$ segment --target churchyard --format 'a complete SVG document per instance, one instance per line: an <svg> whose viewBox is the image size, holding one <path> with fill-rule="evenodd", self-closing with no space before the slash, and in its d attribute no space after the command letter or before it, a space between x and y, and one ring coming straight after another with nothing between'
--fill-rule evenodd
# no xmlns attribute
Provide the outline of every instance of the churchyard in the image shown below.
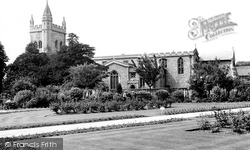
<svg viewBox="0 0 250 150"><path fill-rule="evenodd" d="M194 64L194 74L190 74L190 79L186 81L189 85L188 89L165 87L156 87L157 82L162 76L162 68L155 57L142 56L143 61L133 66L137 74L143 78L148 87L134 89L126 88L118 82L117 75L112 82L112 86L102 81L110 75L105 66L96 63L92 60L94 48L78 42L78 37L73 33L69 34L68 45L55 55L48 55L44 53L39 53L34 43L27 44L25 53L21 55L11 64L7 67L8 71L3 83L3 87L0 99L0 137L4 138L2 143L38 139L42 137L47 138L63 138L64 149L181 149L249 149L250 116L249 112L250 104L250 91L249 80L238 77L228 76L228 67L219 67L219 60L208 62L198 62ZM89 57L83 49L74 49L79 47L88 49ZM0 149L7 146L0 144ZM24 149L40 149L34 147Z"/></svg>

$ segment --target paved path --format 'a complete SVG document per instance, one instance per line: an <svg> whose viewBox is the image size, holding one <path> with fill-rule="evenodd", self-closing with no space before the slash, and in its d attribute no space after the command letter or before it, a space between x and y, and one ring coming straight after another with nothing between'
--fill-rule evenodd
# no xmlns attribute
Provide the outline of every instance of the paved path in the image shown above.
<svg viewBox="0 0 250 150"><path fill-rule="evenodd" d="M186 114L166 115L150 117L135 118L131 119L117 120L107 121L88 123L84 123L65 125L49 126L45 127L41 127L24 129L20 129L10 130L0 131L0 138L5 137L10 137L23 135L36 134L46 133L50 132L59 131L67 131L71 130L88 128L93 127L99 127L111 125L119 125L133 123L148 122L152 121L156 121L165 120L173 118L188 118L197 117L201 115L208 115L213 114L213 111L206 111L206 112L186 113ZM240 110L245 111L250 111L250 108L241 108L239 109L233 109L230 111L235 112L236 112Z"/></svg>

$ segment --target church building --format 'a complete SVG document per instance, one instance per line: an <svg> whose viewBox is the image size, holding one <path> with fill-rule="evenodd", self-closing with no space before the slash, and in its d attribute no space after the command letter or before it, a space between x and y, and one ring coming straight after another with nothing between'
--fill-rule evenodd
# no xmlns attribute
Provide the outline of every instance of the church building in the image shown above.
<svg viewBox="0 0 250 150"><path fill-rule="evenodd" d="M189 90L189 86L188 81L193 73L193 65L198 61L206 62L215 60L217 58L220 62L221 67L225 66L229 66L229 71L228 75L234 76L235 60L235 56L234 51L224 51L217 54L212 54L208 55L200 56L196 48L192 51L174 52L156 53L152 53L147 55L152 58L155 54L158 63L164 70L164 74L162 78L158 80L156 84L156 88L160 88L181 89L185 91ZM140 89L147 89L149 88L140 76L136 72L133 66L132 59L136 64L143 54L132 54L128 55L122 54L123 55L109 56L105 56L95 57L94 60L98 63L103 65L109 67L108 72L109 76L102 80L107 84L111 90L116 90L118 84L120 83L123 89L129 89L133 90Z"/></svg>
<svg viewBox="0 0 250 150"><path fill-rule="evenodd" d="M41 52L53 54L60 50L61 46L66 44L66 24L65 19L64 17L62 23L61 27L60 25L53 24L52 14L47 1L46 6L43 13L42 20L42 24L38 25L34 25L34 21L33 16L31 16L30 23L30 32L31 42L33 42L37 44L40 53Z"/></svg>

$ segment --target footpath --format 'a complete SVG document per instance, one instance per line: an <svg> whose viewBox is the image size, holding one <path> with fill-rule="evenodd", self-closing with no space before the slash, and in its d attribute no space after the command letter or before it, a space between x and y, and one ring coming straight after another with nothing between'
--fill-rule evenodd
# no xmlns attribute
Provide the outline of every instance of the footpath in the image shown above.
<svg viewBox="0 0 250 150"><path fill-rule="evenodd" d="M141 123L145 122L158 121L170 119L175 118L189 118L198 117L202 115L210 115L214 113L213 111L204 111L206 112L187 113L183 114L169 115L163 115L159 116L147 117L128 119L119 120L105 121L89 123L81 123L77 124L61 125L42 127L24 129L18 129L10 130L0 131L0 138L11 137L25 135L39 134L52 132L57 131L67 131L79 129L85 129L93 127L100 127L114 125L118 125L134 123ZM246 111L250 111L250 108L241 108L237 109L231 109L231 112ZM230 110L226 110L224 111L228 111Z"/></svg>

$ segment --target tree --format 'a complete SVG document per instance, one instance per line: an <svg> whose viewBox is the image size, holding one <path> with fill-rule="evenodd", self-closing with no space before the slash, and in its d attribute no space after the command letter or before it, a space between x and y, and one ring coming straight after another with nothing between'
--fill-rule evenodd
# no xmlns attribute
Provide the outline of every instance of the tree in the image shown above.
<svg viewBox="0 0 250 150"><path fill-rule="evenodd" d="M3 89L3 85L2 82L7 70L7 68L6 61L7 63L9 59L5 52L4 47L1 43L0 41L0 93L1 93Z"/></svg>
<svg viewBox="0 0 250 150"><path fill-rule="evenodd" d="M92 59L93 58L95 53L94 54L95 48L93 47L88 46L90 45L80 43L79 41L79 37L75 34L74 33L70 33L69 32L67 41L68 45L64 45L58 53L53 55L49 55L50 59L49 64L44 67L44 71L43 72L47 74L46 76L48 77L47 81L54 84L61 84L69 79L69 68L73 66L82 65L86 63L89 64L95 64L100 68L106 69L105 68L105 67L95 63Z"/></svg>
<svg viewBox="0 0 250 150"><path fill-rule="evenodd" d="M150 90L151 90L152 87L155 87L156 82L161 78L163 74L162 67L158 65L156 56L154 54L153 58L151 58L147 55L145 53L142 57L141 55L141 59L138 60L138 64L136 66L136 63L132 60L133 65L136 69L136 71L143 79L148 86L149 86Z"/></svg>
<svg viewBox="0 0 250 150"><path fill-rule="evenodd" d="M234 84L232 77L228 76L229 67L226 66L222 67L219 66L220 61L218 60L213 60L215 61L203 62L197 62L196 65L195 63L193 68L194 74L189 78L190 89L195 90L200 95L197 95L201 98L204 98L208 96L213 88L214 86L218 86L221 88L227 89L228 93L233 87L233 82Z"/></svg>
<svg viewBox="0 0 250 150"><path fill-rule="evenodd" d="M122 86L120 83L117 85L117 93L122 94L123 91Z"/></svg>
<svg viewBox="0 0 250 150"><path fill-rule="evenodd" d="M11 84L16 80L17 80L21 78L28 77L32 79L33 80L32 82L38 86L39 84L44 85L46 85L46 75L45 77L43 68L49 61L49 59L46 53L39 53L39 50L35 47L38 47L33 43L29 43L26 48L26 52L18 56L14 62L8 65L7 80L7 84Z"/></svg>
<svg viewBox="0 0 250 150"><path fill-rule="evenodd" d="M102 81L102 78L106 77L106 73L104 73L104 70L102 70L98 69L98 66L93 64L89 64L85 63L84 65L79 65L72 67L69 69L70 77L75 86L79 87L80 88L85 88L87 87L93 89L96 85L97 84Z"/></svg>
<svg viewBox="0 0 250 150"><path fill-rule="evenodd" d="M95 53L94 54L95 48L93 47L88 46L90 45L80 43L78 40L79 38L76 34L72 33L69 33L67 41L68 42L68 46L63 46L59 52L58 53L58 60L64 62L66 66L75 66L79 64L89 63L87 64L94 63L95 62L91 59L93 58Z"/></svg>

